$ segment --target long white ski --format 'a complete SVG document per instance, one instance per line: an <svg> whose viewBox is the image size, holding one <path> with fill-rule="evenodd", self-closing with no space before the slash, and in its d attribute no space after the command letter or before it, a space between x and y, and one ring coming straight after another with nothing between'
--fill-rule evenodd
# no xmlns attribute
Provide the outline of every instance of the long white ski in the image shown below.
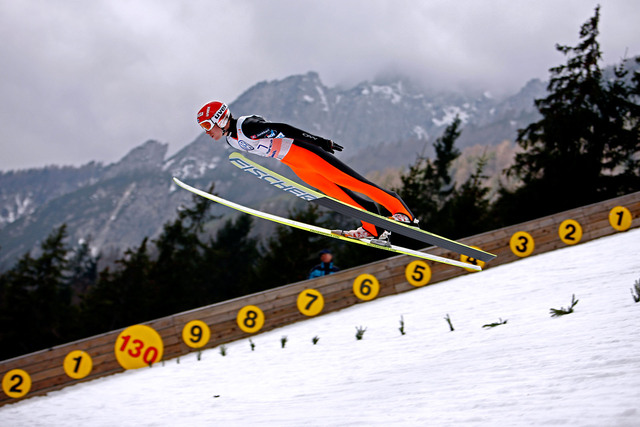
<svg viewBox="0 0 640 427"><path fill-rule="evenodd" d="M393 245L386 246L374 243L366 239L354 239L335 234L331 230L285 218L253 209L230 201L190 186L186 184L174 177L173 181L182 188L200 196L247 214L278 223L321 235L367 246L416 257L467 269L472 269L480 272L482 268L476 265L446 258Z"/></svg>
<svg viewBox="0 0 640 427"><path fill-rule="evenodd" d="M304 200L324 206L339 213L344 214L363 221L369 222L393 233L397 233L428 244L436 246L486 262L491 260L497 256L484 251L438 235L390 219L347 204L339 200L330 197L302 185L272 171L267 168L248 159L240 153L234 152L229 157L230 162L237 167L277 188L296 196Z"/></svg>

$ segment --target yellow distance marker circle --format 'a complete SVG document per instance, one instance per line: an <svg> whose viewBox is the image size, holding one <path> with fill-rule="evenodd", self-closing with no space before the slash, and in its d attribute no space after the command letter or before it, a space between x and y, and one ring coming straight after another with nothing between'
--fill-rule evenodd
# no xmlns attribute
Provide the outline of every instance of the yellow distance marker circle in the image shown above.
<svg viewBox="0 0 640 427"><path fill-rule="evenodd" d="M265 316L263 312L259 307L253 305L249 305L244 307L238 312L237 319L237 323L241 330L247 333L255 333L259 331L264 325L265 321Z"/></svg>
<svg viewBox="0 0 640 427"><path fill-rule="evenodd" d="M310 316L315 316L321 312L324 307L324 299L321 293L314 289L306 289L299 294L297 300L297 306L299 310L303 315Z"/></svg>
<svg viewBox="0 0 640 427"><path fill-rule="evenodd" d="M510 247L513 253L519 257L526 257L530 255L533 251L535 247L535 243L533 238L528 232L520 231L513 234L510 240Z"/></svg>
<svg viewBox="0 0 640 427"><path fill-rule="evenodd" d="M66 374L70 377L76 379L82 379L91 373L93 366L92 359L89 354L84 351L78 350L69 352L63 361L63 367Z"/></svg>
<svg viewBox="0 0 640 427"><path fill-rule="evenodd" d="M573 245L578 243L582 240L583 232L581 225L576 221L572 219L567 219L562 222L559 227L558 232L560 238L565 244L569 245Z"/></svg>
<svg viewBox="0 0 640 427"><path fill-rule="evenodd" d="M611 226L618 231L625 231L630 228L632 221L632 215L630 211L626 207L620 206L616 206L610 211L609 216L609 221Z"/></svg>
<svg viewBox="0 0 640 427"><path fill-rule="evenodd" d="M353 285L353 291L356 296L361 300L368 301L374 299L378 294L380 289L380 285L376 277L370 274L362 274L355 279Z"/></svg>
<svg viewBox="0 0 640 427"><path fill-rule="evenodd" d="M19 398L25 396L30 391L32 383L30 375L26 371L19 369L13 369L6 373L3 378L2 385L4 391L6 395L12 398Z"/></svg>
<svg viewBox="0 0 640 427"><path fill-rule="evenodd" d="M125 329L118 336L114 347L116 358L120 365L125 369L135 369L148 366L161 360L162 359L164 346L161 336L151 327L144 325L135 325Z"/></svg>
<svg viewBox="0 0 640 427"><path fill-rule="evenodd" d="M209 342L211 334L209 326L205 322L198 320L193 320L186 324L182 331L182 338L186 345L192 348L200 348L204 346Z"/></svg>
<svg viewBox="0 0 640 427"><path fill-rule="evenodd" d="M484 261L476 259L466 255L461 255L460 260L463 262L475 265L480 267L484 269L486 263ZM478 272L478 270L475 270L471 268L465 268L465 270L472 272ZM481 250L479 247L475 246L470 246L475 249Z"/></svg>
<svg viewBox="0 0 640 427"><path fill-rule="evenodd" d="M416 260L407 265L405 269L405 278L412 286L419 287L423 286L429 283L432 274L429 265L425 261L421 260Z"/></svg>

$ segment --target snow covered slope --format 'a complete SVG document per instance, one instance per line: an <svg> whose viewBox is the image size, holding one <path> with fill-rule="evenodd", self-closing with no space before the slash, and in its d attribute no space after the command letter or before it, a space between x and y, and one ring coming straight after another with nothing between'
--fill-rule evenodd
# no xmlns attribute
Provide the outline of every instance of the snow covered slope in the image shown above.
<svg viewBox="0 0 640 427"><path fill-rule="evenodd" d="M572 426L640 426L640 303L636 304L629 291L640 277L640 228L573 247L568 247L398 295L383 298L255 336L253 353L248 339L228 344L225 358L217 348L202 352L200 361L195 353L160 365L98 379L0 408L0 426L51 426L84 425L100 426L181 425L367 426L372 425L479 426L567 425ZM549 309L569 306L573 293L579 301L572 315L550 318ZM356 327L367 327L363 340L355 340ZM488 329L481 326L506 319L506 324ZM448 314L455 329L452 333L444 317ZM406 336L398 331L403 316ZM280 346L283 335L289 338L284 349ZM315 336L320 338L316 346L311 343Z"/></svg>

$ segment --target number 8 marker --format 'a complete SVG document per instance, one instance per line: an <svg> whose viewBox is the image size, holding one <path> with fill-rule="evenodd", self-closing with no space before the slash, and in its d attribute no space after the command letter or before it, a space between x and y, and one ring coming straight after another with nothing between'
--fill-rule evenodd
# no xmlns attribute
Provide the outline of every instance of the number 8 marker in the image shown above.
<svg viewBox="0 0 640 427"><path fill-rule="evenodd" d="M265 318L264 314L260 308L253 305L249 305L244 307L238 312L237 319L237 323L241 330L247 333L255 333L259 331L263 326L265 322Z"/></svg>

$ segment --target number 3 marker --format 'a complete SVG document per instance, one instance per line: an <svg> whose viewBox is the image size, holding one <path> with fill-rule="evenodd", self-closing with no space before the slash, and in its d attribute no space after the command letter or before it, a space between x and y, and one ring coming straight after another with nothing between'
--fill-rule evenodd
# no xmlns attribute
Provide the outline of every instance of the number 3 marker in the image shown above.
<svg viewBox="0 0 640 427"><path fill-rule="evenodd" d="M535 243L533 237L528 233L523 231L519 231L512 235L510 242L510 247L513 253L519 257L525 257L529 256L533 252L535 247Z"/></svg>

